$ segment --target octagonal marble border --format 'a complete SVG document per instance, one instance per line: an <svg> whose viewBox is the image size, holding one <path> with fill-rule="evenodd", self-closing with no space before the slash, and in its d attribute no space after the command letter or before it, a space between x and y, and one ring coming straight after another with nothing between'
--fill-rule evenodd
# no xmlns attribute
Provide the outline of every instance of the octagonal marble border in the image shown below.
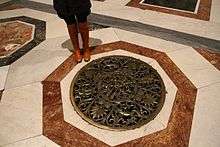
<svg viewBox="0 0 220 147"><path fill-rule="evenodd" d="M178 88L172 109L172 111L168 121L168 125L162 130L156 132L119 145L118 146L165 146L174 147L178 146L183 147L188 146L190 133L197 90L196 88L189 80L172 61L165 53L146 48L125 42L121 41L111 43L95 47L92 53L95 54L99 54L104 52L111 51L119 49L127 51L144 56L155 59L161 67L166 73L176 86ZM74 55L72 55L42 82L43 84L43 135L49 138L58 144L62 146L76 146L80 145L95 146L108 146L108 145L85 132L72 125L65 120L64 119L64 101L62 101L61 85L60 82L77 64L74 59Z"/></svg>
<svg viewBox="0 0 220 147"><path fill-rule="evenodd" d="M61 90L63 106L64 120L72 125L102 141L111 146L113 146L133 140L149 134L163 129L166 128L168 122L172 107L175 97L177 89L176 87L156 61L156 60L146 57L142 56L122 50L118 49L118 50L102 53L95 55L92 56L92 60L94 60L102 57L114 55L120 55L133 57L137 59L139 59L147 63L157 70L157 71L161 76L164 82L166 89L167 92L164 105L162 109L155 119L150 122L147 124L139 128L132 130L116 132L118 131L111 131L98 128L93 126L89 124L80 117L74 109L71 103L70 98L70 93L69 95L72 80L79 70L89 63L84 62L80 64L77 64L73 69L61 82Z"/></svg>
<svg viewBox="0 0 220 147"><path fill-rule="evenodd" d="M29 23L23 22L19 20L15 20L11 21L3 22L3 24L12 23L19 23L24 24L28 26L32 27L32 29L31 38L25 42L25 43L15 50L9 53L9 55L4 56L6 55L4 55L0 57L1 58L3 58L9 56L18 50L26 45L34 39L35 29L35 25Z"/></svg>
<svg viewBox="0 0 220 147"><path fill-rule="evenodd" d="M34 29L32 35L33 33L33 39L27 42L14 52L7 56L0 58L0 66L3 66L8 65L14 62L18 59L24 55L36 46L46 39L46 22L34 18L23 16L17 16L19 17L14 17L2 19L0 19L0 23L10 22L13 21L17 21L34 26L36 26L32 28Z"/></svg>

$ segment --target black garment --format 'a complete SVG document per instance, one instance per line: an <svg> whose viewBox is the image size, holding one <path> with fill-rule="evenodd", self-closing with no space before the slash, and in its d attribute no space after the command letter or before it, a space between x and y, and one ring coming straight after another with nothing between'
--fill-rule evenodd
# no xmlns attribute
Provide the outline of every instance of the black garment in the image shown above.
<svg viewBox="0 0 220 147"><path fill-rule="evenodd" d="M91 4L90 0L53 0L53 5L55 10L56 10L59 17L62 18L75 15L75 14L78 15L86 12L90 12Z"/></svg>
<svg viewBox="0 0 220 147"><path fill-rule="evenodd" d="M87 17L91 12L92 11L89 11L81 13L79 14L80 15L76 14L71 16L66 16L63 18L65 21L67 25L75 24L76 22L75 15L76 15L77 19L77 20L79 23L83 23L87 21Z"/></svg>

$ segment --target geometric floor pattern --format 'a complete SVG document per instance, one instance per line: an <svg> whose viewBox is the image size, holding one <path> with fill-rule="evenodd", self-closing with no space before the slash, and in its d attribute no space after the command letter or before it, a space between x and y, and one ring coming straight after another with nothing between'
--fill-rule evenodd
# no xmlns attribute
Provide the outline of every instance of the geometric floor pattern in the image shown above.
<svg viewBox="0 0 220 147"><path fill-rule="evenodd" d="M175 4L177 5L175 6L179 8L172 7L174 8L165 7L162 5L170 5L167 3L163 3L165 4L159 2L157 5L153 4L141 3L144 1L140 0L132 0L126 5L129 6L134 7L146 10L146 9L161 12L176 15L193 18L204 20L208 21L210 19L210 15L211 7L212 0L201 0L197 1L194 11L191 12L183 9L181 9L181 5L183 7L187 7L187 6L191 4L186 5L188 4L185 3L185 5ZM176 3L178 2L173 2ZM148 2L147 0L146 2Z"/></svg>
<svg viewBox="0 0 220 147"><path fill-rule="evenodd" d="M19 47L8 51L5 46L0 48L0 52L8 53L0 58L0 146L5 147L41 147L93 146L120 146L185 147L193 147L197 146L202 147L219 147L220 127L219 91L220 87L220 52L204 48L196 48L170 41L117 28L101 25L94 22L90 22L90 45L92 52L92 57L89 63L84 62L77 64L74 59L73 48L70 41L65 23L55 14L23 7L11 7L13 10L4 9L0 14L1 25L7 22L13 22L14 25L22 30ZM70 95L70 86L73 79L77 72L88 64L93 61L100 58L114 55L127 56L143 61L153 67L160 75L166 87L166 93L164 105L158 115L152 121L136 129L124 131L114 131L102 129L94 126L88 123L80 117L71 104ZM93 4L92 11L94 13L146 23L158 22L154 25L167 27L172 19L181 24L181 19L185 20L186 26L179 28L174 23L172 27L178 31L183 31L188 32L191 28L191 33L217 40L219 40L219 20L217 16L218 12L218 2L213 0L211 6L210 20L200 20L156 11L144 10L134 7L126 6L131 0L115 1L106 0L104 1L92 1ZM201 27L212 26L204 30L204 33L193 28L200 24ZM8 43L10 47L17 43L16 38L12 35L14 38ZM52 1L32 0L50 5ZM159 18L166 16L168 21L158 21ZM9 29L6 34L17 30ZM8 42L3 39L1 45ZM134 13L132 16L130 12Z"/></svg>
<svg viewBox="0 0 220 147"><path fill-rule="evenodd" d="M93 54L99 54L105 52L107 47L108 51L120 49L135 53L139 53L140 55L155 59L165 71L177 87L178 88L172 112L167 125L164 130L155 133L133 141L123 144L126 146L140 145L149 146L156 145L173 146L178 144L178 146L187 146L188 144L189 137L192 120L195 101L197 90L195 87L167 56L167 55L163 53L124 42L118 42L107 44L96 47ZM65 146L69 144L75 146L80 143L80 139L83 135L86 143L85 144L81 143L82 145L95 146L104 146L106 145L97 140L93 138L88 136L83 132L65 122L63 114L63 108L62 104L60 84L59 83L65 75L67 75L70 70L73 69L76 64L74 61L74 57L72 55L62 64L48 77L43 81L43 125L44 127L43 134L54 141L60 145ZM62 129L63 133L60 133ZM79 142L75 141L78 140Z"/></svg>
<svg viewBox="0 0 220 147"><path fill-rule="evenodd" d="M3 46L0 48L3 48L2 54L0 60L0 66L3 66L8 65L12 63L28 52L28 51L32 49L46 39L45 37L46 33L46 23L43 21L35 19L33 19L29 17L22 16L20 17L15 17L3 19L0 20L0 23L6 28L5 32L1 31L3 36L2 40L2 44L4 42ZM4 22L8 22L5 24L4 26ZM14 38L11 38L13 34ZM30 28L28 28L28 24ZM21 29L24 28L23 30Z"/></svg>

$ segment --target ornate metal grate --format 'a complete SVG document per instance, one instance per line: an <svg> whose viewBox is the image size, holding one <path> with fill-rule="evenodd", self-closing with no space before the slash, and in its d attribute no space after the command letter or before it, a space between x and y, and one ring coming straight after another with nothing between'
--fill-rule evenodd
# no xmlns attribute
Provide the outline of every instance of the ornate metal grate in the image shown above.
<svg viewBox="0 0 220 147"><path fill-rule="evenodd" d="M154 68L142 61L131 57L123 56L109 56L107 57L100 58L91 62L85 66L77 73L72 82L70 94L71 94L71 101L78 114L85 120L91 124L104 129L115 130L127 130L136 128L148 123L149 121L153 120L162 108L165 98L165 86L160 76Z"/></svg>

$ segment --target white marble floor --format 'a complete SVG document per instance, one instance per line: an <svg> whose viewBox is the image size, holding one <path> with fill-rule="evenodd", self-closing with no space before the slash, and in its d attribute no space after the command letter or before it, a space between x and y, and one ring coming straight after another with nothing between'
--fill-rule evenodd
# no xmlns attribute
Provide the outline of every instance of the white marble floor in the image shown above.
<svg viewBox="0 0 220 147"><path fill-rule="evenodd" d="M54 147L59 145L43 135L43 116L42 112L43 90L41 82L63 63L72 53L63 44L69 40L65 24L56 15L30 9L25 8L0 12L0 19L21 16L26 16L37 19L42 20L46 22L46 40L41 43L26 54L10 65L0 67L0 91L3 91L0 103L0 146L5 147ZM98 45L121 41L127 42L161 52L167 55L172 61L191 82L197 89L197 93L189 144L190 147L220 147L220 137L220 95L218 90L220 89L220 71L209 61L200 54L192 47L156 38L114 28L105 28L100 30L90 31L91 40L100 40L99 44L90 43L94 46ZM73 108L69 100L69 93L70 83L75 73L87 63L81 63L74 67L66 77L61 82L61 89L64 114L64 118L67 122L110 146L114 146L148 135L165 128L169 118L176 93L177 87L155 59L146 57L122 50L118 50L95 55L91 56L93 60L97 58L109 55L124 55L134 57L142 60L153 66L160 74L166 85L169 99L165 100L165 105L158 117L149 124L138 129L129 132L119 133L103 130L90 125L80 118ZM165 14L151 11L132 8L124 6L128 0L119 1L119 0L112 1L106 0L105 2L93 1L93 6L92 11L95 13L156 25L162 27L193 34L204 37L220 40L220 23L219 12L220 4L217 0L213 0L213 8L211 12L211 20L209 22ZM44 0L31 0L52 5L52 0L42 1ZM150 128L146 132L146 127Z"/></svg>

